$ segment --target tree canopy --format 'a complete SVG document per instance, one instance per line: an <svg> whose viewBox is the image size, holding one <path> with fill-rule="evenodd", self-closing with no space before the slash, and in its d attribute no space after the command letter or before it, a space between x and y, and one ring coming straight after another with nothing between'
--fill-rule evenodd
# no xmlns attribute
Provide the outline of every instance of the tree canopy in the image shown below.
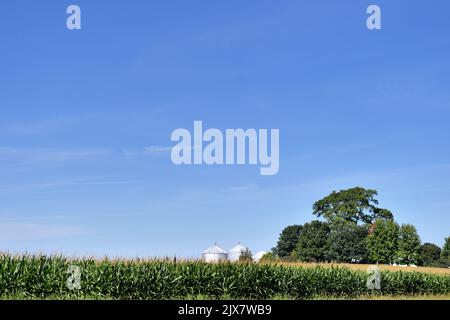
<svg viewBox="0 0 450 320"><path fill-rule="evenodd" d="M441 259L442 259L450 261L450 237L449 237L445 239L445 243L442 249L441 254Z"/></svg>
<svg viewBox="0 0 450 320"><path fill-rule="evenodd" d="M319 217L323 217L330 222L341 220L356 223L361 222L370 224L377 219L393 220L393 215L389 210L377 207L379 201L374 197L378 195L377 190L365 189L360 187L357 187L345 190L342 190L338 192L334 191L329 195L313 204L313 214Z"/></svg>
<svg viewBox="0 0 450 320"><path fill-rule="evenodd" d="M420 264L424 266L431 266L439 261L441 253L441 248L438 246L434 244L430 243L424 243L420 248Z"/></svg>
<svg viewBox="0 0 450 320"><path fill-rule="evenodd" d="M313 214L324 219L325 221L316 220L302 225L291 225L283 229L279 236L277 244L262 260L275 261L279 259L286 261L321 262L353 263L414 264L436 267L450 267L450 237L446 238L442 251L437 245L429 243L421 245L421 240L415 227L410 224L404 224L400 226L394 220L393 214L387 209L378 207L377 191L360 187L350 189L335 191L313 204Z"/></svg>
<svg viewBox="0 0 450 320"><path fill-rule="evenodd" d="M302 231L299 238L297 248L297 252L296 256L303 261L312 262L325 261L328 249L328 236L330 232L330 228L328 223L319 221L312 221L311 223L307 223L303 226Z"/></svg>
<svg viewBox="0 0 450 320"><path fill-rule="evenodd" d="M282 258L286 258L290 256L296 249L300 234L303 227L300 225L292 225L283 229L280 235L276 246L273 251L277 255Z"/></svg>
<svg viewBox="0 0 450 320"><path fill-rule="evenodd" d="M420 251L421 240L416 229L413 225L405 224L400 227L399 234L398 247L397 251L396 258L399 263L406 264L418 264L420 257L419 251Z"/></svg>
<svg viewBox="0 0 450 320"><path fill-rule="evenodd" d="M368 254L365 243L368 233L368 225L360 226L355 224L345 223L338 223L331 226L331 231L328 238L328 243L327 260L343 263L354 263L356 262L361 263L366 261Z"/></svg>
<svg viewBox="0 0 450 320"><path fill-rule="evenodd" d="M246 250L242 251L239 257L239 262L252 262L253 260L253 256L251 251L247 248Z"/></svg>
<svg viewBox="0 0 450 320"><path fill-rule="evenodd" d="M375 221L374 226L366 241L369 254L369 258L372 262L385 263L392 263L394 262L398 247L399 229L398 224L393 221L389 220L379 219Z"/></svg>

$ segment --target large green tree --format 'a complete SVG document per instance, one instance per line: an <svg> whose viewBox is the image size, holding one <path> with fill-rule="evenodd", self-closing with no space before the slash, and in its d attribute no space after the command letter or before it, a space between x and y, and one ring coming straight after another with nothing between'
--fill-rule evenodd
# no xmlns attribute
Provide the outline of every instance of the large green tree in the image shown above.
<svg viewBox="0 0 450 320"><path fill-rule="evenodd" d="M377 219L371 229L368 237L366 241L369 253L369 257L370 261L374 262L385 263L393 263L395 258L396 253L398 248L399 228L398 224L391 220Z"/></svg>
<svg viewBox="0 0 450 320"><path fill-rule="evenodd" d="M445 243L442 249L441 254L441 259L450 261L450 237L449 237L445 239Z"/></svg>
<svg viewBox="0 0 450 320"><path fill-rule="evenodd" d="M368 235L368 226L366 225L361 226L351 223L344 222L340 223L335 223L331 225L331 231L328 238L328 243L327 260L342 263L361 263L366 261L368 257L368 253L365 242Z"/></svg>
<svg viewBox="0 0 450 320"><path fill-rule="evenodd" d="M376 190L365 189L360 187L357 187L345 190L342 190L338 192L334 191L329 195L313 204L313 214L319 217L323 216L327 221L332 222L341 220L356 223L360 222L369 223L369 224L378 219L392 220L394 215L388 210L377 207L379 201L374 197L378 194Z"/></svg>
<svg viewBox="0 0 450 320"><path fill-rule="evenodd" d="M252 262L253 260L253 256L251 251L247 248L246 250L242 251L239 257L239 262Z"/></svg>
<svg viewBox="0 0 450 320"><path fill-rule="evenodd" d="M424 243L420 248L420 264L423 266L432 266L438 263L441 253L441 248L438 246L434 244L430 243Z"/></svg>
<svg viewBox="0 0 450 320"><path fill-rule="evenodd" d="M301 261L312 262L318 262L325 261L326 259L328 248L328 238L330 231L330 227L328 223L319 221L312 221L311 223L307 223L303 226L298 242L296 255Z"/></svg>
<svg viewBox="0 0 450 320"><path fill-rule="evenodd" d="M400 228L399 233L398 246L396 255L396 259L399 263L411 265L412 264L418 264L420 257L419 251L421 245L421 241L416 229L413 225L407 224L403 224Z"/></svg>
<svg viewBox="0 0 450 320"><path fill-rule="evenodd" d="M300 225L292 225L283 229L280 235L276 247L272 250L277 256L283 258L287 258L291 256L291 255L296 249L302 228L304 228Z"/></svg>

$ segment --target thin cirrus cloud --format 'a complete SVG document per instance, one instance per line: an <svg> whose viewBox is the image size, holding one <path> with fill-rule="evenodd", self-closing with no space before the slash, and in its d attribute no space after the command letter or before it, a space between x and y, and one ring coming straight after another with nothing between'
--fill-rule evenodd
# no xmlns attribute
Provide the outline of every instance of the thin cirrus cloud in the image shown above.
<svg viewBox="0 0 450 320"><path fill-rule="evenodd" d="M66 161L74 159L86 158L104 156L111 154L111 150L103 148L78 148L64 149L42 148L22 148L0 147L0 160L5 160L16 159L32 161L53 162Z"/></svg>
<svg viewBox="0 0 450 320"><path fill-rule="evenodd" d="M87 121L93 117L90 115L75 115L77 116L72 116L56 117L44 119L38 121L26 122L12 123L0 125L0 134L5 135L34 135L38 134L47 133L64 130L73 126L85 123Z"/></svg>
<svg viewBox="0 0 450 320"><path fill-rule="evenodd" d="M170 154L173 148L173 146L149 146L139 149L127 149L122 151L122 152L125 157L125 158L129 158L141 156L159 156L166 155ZM183 148L186 150L202 150L202 146L187 146Z"/></svg>
<svg viewBox="0 0 450 320"><path fill-rule="evenodd" d="M130 158L142 156L157 156L169 154L172 148L171 146L148 146L150 147L146 147L139 149L126 149L122 151L123 154L126 159Z"/></svg>
<svg viewBox="0 0 450 320"><path fill-rule="evenodd" d="M143 151L145 155L146 154L155 155L168 153L171 151L172 147L170 146L148 146L150 147L145 147Z"/></svg>
<svg viewBox="0 0 450 320"><path fill-rule="evenodd" d="M173 147L174 146L148 146L150 147L145 147L143 150L144 154L154 155L170 153ZM202 146L195 145L197 146L190 146L182 147L186 150L202 150Z"/></svg>
<svg viewBox="0 0 450 320"><path fill-rule="evenodd" d="M90 179L81 178L77 179L66 179L55 181L50 181L37 183L23 184L15 186L8 185L6 188L0 188L0 196L3 196L20 193L26 193L33 192L31 193L62 192L81 190L88 190L89 188L102 187L124 185L133 185L146 183L148 181L142 180L130 180Z"/></svg>
<svg viewBox="0 0 450 320"><path fill-rule="evenodd" d="M22 222L2 222L0 225L0 240L4 241L31 240L68 237L79 236L84 235L88 233L88 229L80 226L72 225L44 224L40 223Z"/></svg>

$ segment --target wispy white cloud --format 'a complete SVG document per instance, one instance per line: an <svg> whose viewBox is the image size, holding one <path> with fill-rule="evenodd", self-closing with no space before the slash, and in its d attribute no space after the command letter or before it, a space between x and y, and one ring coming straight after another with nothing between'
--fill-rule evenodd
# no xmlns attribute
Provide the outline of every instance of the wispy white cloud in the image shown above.
<svg viewBox="0 0 450 320"><path fill-rule="evenodd" d="M68 160L103 156L111 154L110 149L100 148L77 148L65 149L43 148L22 148L0 147L0 160L19 159L26 161L53 162L68 161Z"/></svg>
<svg viewBox="0 0 450 320"><path fill-rule="evenodd" d="M200 187L182 188L173 191L169 198L159 204L159 199L155 199L154 204L158 203L163 209L177 207L184 207L204 205L216 205L224 203L229 204L235 202L259 202L271 199L278 199L275 201L289 201L300 198L309 205L311 201L327 195L332 191L358 186L378 189L383 196L386 188L393 188L397 193L404 189L410 189L410 183L404 187L403 182L417 180L424 181L420 191L444 191L449 188L444 182L436 185L430 177L440 175L448 176L450 172L450 165L443 164L417 167L411 167L355 172L333 176L324 176L295 183L284 183L268 186L262 186L251 183L245 183L238 185L219 187L216 192L211 192L211 187L207 188Z"/></svg>
<svg viewBox="0 0 450 320"><path fill-rule="evenodd" d="M255 184L245 184L243 185L238 185L230 187L224 189L224 191L229 192L250 192L254 191L258 189L258 186Z"/></svg>
<svg viewBox="0 0 450 320"><path fill-rule="evenodd" d="M46 133L57 130L65 129L79 123L82 123L91 116L85 115L77 115L73 116L56 117L50 118L25 122L2 124L0 124L0 135L32 135L37 134Z"/></svg>
<svg viewBox="0 0 450 320"><path fill-rule="evenodd" d="M136 149L126 149L122 151L122 152L125 157L126 158L130 158L144 156L159 156L167 154L169 154L172 148L171 146L149 146L144 148Z"/></svg>
<svg viewBox="0 0 450 320"><path fill-rule="evenodd" d="M43 221L51 221L67 219L73 218L77 218L77 215L70 214L57 214L39 215L27 216L23 216L19 213L6 211L10 213L6 213L3 211L4 212L0 212L0 224L11 222L20 222Z"/></svg>
<svg viewBox="0 0 450 320"><path fill-rule="evenodd" d="M76 189L73 188L86 187L123 185L142 184L148 182L144 180L130 180L92 179L88 179L80 178L78 179L66 179L50 181L31 183L14 186L9 185L7 188L0 189L0 196L10 195L11 194L25 192L46 192L65 191L70 190L68 191L72 192Z"/></svg>
<svg viewBox="0 0 450 320"><path fill-rule="evenodd" d="M144 148L144 153L147 154L155 154L168 153L171 151L172 147L170 146L150 146Z"/></svg>
<svg viewBox="0 0 450 320"><path fill-rule="evenodd" d="M69 225L47 224L42 224L27 222L0 222L0 240L4 241L33 240L51 238L56 238L78 236L86 234L90 231L82 226Z"/></svg>
<svg viewBox="0 0 450 320"><path fill-rule="evenodd" d="M129 149L123 150L123 153L126 158L128 158L140 156L157 156L166 155L170 154L171 150L172 150L173 146L149 146L141 149ZM186 145L185 150L202 150L202 146L187 146Z"/></svg>

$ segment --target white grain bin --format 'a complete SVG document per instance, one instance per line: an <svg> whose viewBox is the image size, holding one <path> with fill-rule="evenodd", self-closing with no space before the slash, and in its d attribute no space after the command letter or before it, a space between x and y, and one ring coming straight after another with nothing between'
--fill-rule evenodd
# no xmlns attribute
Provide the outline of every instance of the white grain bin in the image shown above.
<svg viewBox="0 0 450 320"><path fill-rule="evenodd" d="M214 263L215 262L226 261L228 257L228 253L224 250L219 247L216 244L203 251L202 255L202 259L206 262L210 262Z"/></svg>
<svg viewBox="0 0 450 320"><path fill-rule="evenodd" d="M265 251L260 251L257 253L252 257L255 262L259 262L263 256L268 252Z"/></svg>
<svg viewBox="0 0 450 320"><path fill-rule="evenodd" d="M239 243L238 245L231 249L228 253L228 257L229 261L238 261L242 253L246 251L248 248L244 246L243 246Z"/></svg>

